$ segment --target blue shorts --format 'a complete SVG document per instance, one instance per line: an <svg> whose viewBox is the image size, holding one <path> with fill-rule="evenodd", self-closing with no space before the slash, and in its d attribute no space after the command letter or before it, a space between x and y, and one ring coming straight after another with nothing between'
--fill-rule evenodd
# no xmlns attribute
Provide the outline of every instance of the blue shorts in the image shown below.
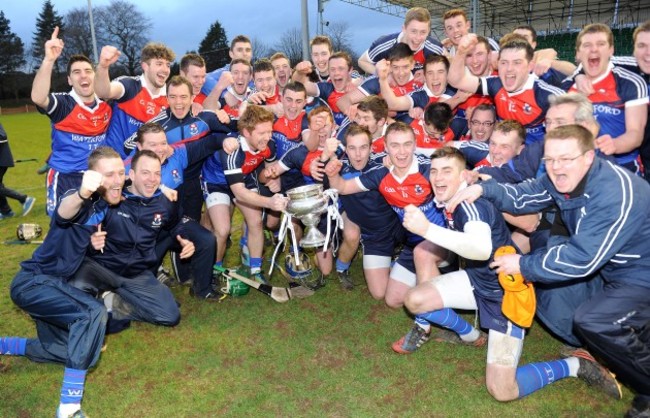
<svg viewBox="0 0 650 418"><path fill-rule="evenodd" d="M397 221L392 228L384 230L378 233L366 234L361 234L361 241L363 248L363 254L368 255L392 257L397 246L405 242L406 238L406 231Z"/></svg>
<svg viewBox="0 0 650 418"><path fill-rule="evenodd" d="M227 184L216 184L212 183L202 182L202 188L204 200L212 193L221 193L227 195L232 199L234 199L234 195L230 188Z"/></svg>
<svg viewBox="0 0 650 418"><path fill-rule="evenodd" d="M481 328L494 330L517 338L522 339L524 334L524 330L509 322L509 321L503 314L501 310L502 302L486 299L474 292L476 301L478 308L480 326Z"/></svg>
<svg viewBox="0 0 650 418"><path fill-rule="evenodd" d="M415 268L413 251L413 247L408 245L404 245L395 262L406 269L410 272L414 274L416 272Z"/></svg>

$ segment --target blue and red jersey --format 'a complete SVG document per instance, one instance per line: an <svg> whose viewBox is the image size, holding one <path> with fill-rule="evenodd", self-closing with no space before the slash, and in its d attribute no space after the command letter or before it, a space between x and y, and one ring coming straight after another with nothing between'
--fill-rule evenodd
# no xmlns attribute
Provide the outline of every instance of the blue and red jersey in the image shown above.
<svg viewBox="0 0 650 418"><path fill-rule="evenodd" d="M437 137L433 137L428 134L425 129L425 123L423 119L414 119L407 115L402 115L399 120L409 125L413 130L416 142L416 153L429 157L435 150L444 146L449 145L449 142L455 140L455 135L452 129L448 128L443 134Z"/></svg>
<svg viewBox="0 0 650 418"><path fill-rule="evenodd" d="M208 97L202 92L200 92L200 93L196 95L193 101L193 103L196 103L202 105L205 100Z"/></svg>
<svg viewBox="0 0 650 418"><path fill-rule="evenodd" d="M272 139L275 143L277 159L282 158L288 151L302 143L302 132L308 129L308 119L305 111L303 111L293 120L289 120L285 115L275 120L273 127ZM300 170L292 168L280 177L281 180L282 190L287 190L304 184Z"/></svg>
<svg viewBox="0 0 650 418"><path fill-rule="evenodd" d="M212 91L216 86L220 78L225 71L230 71L230 64L225 65L225 66L210 72L206 74L205 84L202 87L200 95L207 97ZM254 86L252 79L249 83L249 87L252 89ZM221 95L225 94L225 90Z"/></svg>
<svg viewBox="0 0 650 418"><path fill-rule="evenodd" d="M188 167L192 167L202 162L208 157L213 154L218 150L222 148L223 138L215 135L211 135L202 140L187 143L179 142L171 146L173 153L165 159L161 166L161 184L172 189L176 189L183 184L186 177L193 178L193 176L187 174ZM135 151L124 161L127 173L130 168L131 161Z"/></svg>
<svg viewBox="0 0 650 418"><path fill-rule="evenodd" d="M648 87L649 95L650 93L650 75L643 72L638 65L637 60L633 57L612 57L612 61L615 65L626 69L633 73L642 77ZM640 154L645 170L645 176L648 181L650 181L650 123L646 122L646 125L644 133L644 140L640 148ZM648 107L648 120L650 120L650 104Z"/></svg>
<svg viewBox="0 0 650 418"><path fill-rule="evenodd" d="M325 101L330 108L333 114L335 123L340 126L344 120L346 116L337 106L337 101L346 94L346 91L336 91L333 84L330 82L320 82L316 84L318 91L316 97L318 97Z"/></svg>
<svg viewBox="0 0 650 418"><path fill-rule="evenodd" d="M430 161L422 156L415 156L407 174L401 178L394 173L394 166L390 168L382 167L369 171L354 179L359 187L364 191L378 190L397 215L402 222L406 205L412 204L420 209L426 216L429 221L440 226L444 226L444 218L441 211L436 206L433 198L431 185L429 181ZM409 233L408 238L409 244L415 245L424 239L420 236Z"/></svg>
<svg viewBox="0 0 650 418"><path fill-rule="evenodd" d="M640 76L620 67L615 66L610 62L607 73L592 82L594 93L587 97L592 102L594 109L594 115L600 126L599 136L606 135L616 138L626 132L625 111L627 107L648 106L648 86ZM621 165L636 160L640 151L636 149L625 153L615 155L616 162ZM574 83L568 91L577 91ZM572 77L568 80L573 81Z"/></svg>
<svg viewBox="0 0 650 418"><path fill-rule="evenodd" d="M178 119L168 107L162 111L155 117L149 120L149 122L155 122L160 124L163 128L165 132L168 144L172 145L180 142L185 143L195 141L205 137L211 134L226 134L232 132L237 126L233 123L226 125L221 123L215 113L209 110L201 112L197 115L193 115L190 111L183 119ZM135 149L136 136L134 133L125 143L124 148L131 150Z"/></svg>
<svg viewBox="0 0 650 418"><path fill-rule="evenodd" d="M281 102L281 98L280 89L278 85L277 84L274 91L274 95L270 97L263 101L262 106L267 105L273 105ZM257 88L253 88L250 93L251 95L258 92L259 91Z"/></svg>
<svg viewBox="0 0 650 418"><path fill-rule="evenodd" d="M375 138L372 140L371 147L371 151L373 154L377 154L384 153L385 151L385 137L383 134L381 137Z"/></svg>
<svg viewBox="0 0 650 418"><path fill-rule="evenodd" d="M110 106L96 97L93 103L85 104L73 90L68 93L49 93L49 103L47 109L38 108L39 112L47 114L51 121L52 131L52 153L48 161L51 167L62 173L70 173L86 171L88 157L95 148L105 144L107 131L111 120L112 111Z"/></svg>
<svg viewBox="0 0 650 418"><path fill-rule="evenodd" d="M302 132L308 129L308 119L305 111L303 111L293 120L289 120L285 115L276 119L273 125L273 129L272 138L275 143L278 158L282 157L287 151L302 141Z"/></svg>
<svg viewBox="0 0 650 418"><path fill-rule="evenodd" d="M382 136L372 139L371 150L372 154L377 154L385 152L385 143L383 134L386 130L389 124L385 124L382 128ZM341 143L341 144L345 145L345 135L348 129L353 122L347 117L343 121L336 133L336 137Z"/></svg>
<svg viewBox="0 0 650 418"><path fill-rule="evenodd" d="M564 94L564 91L540 80L534 75L530 74L521 90L514 92L507 92L498 76L481 77L479 86L476 93L492 97L496 110L497 117L501 120L514 119L525 127L527 133L525 143L528 144L543 140L545 130L543 124L547 110L550 106L548 97Z"/></svg>
<svg viewBox="0 0 650 418"><path fill-rule="evenodd" d="M401 227L399 219L378 190L371 190L366 192L340 196L341 205L350 220L359 226L361 230L362 236L379 235L386 231L392 231L397 228ZM384 155L376 155L369 160L365 167L360 170L355 169L346 159L342 160L343 164L340 174L346 180L352 179L376 169L381 169L383 166L382 162Z"/></svg>
<svg viewBox="0 0 650 418"><path fill-rule="evenodd" d="M288 151L278 160L278 164L286 171L295 170L299 171L302 175L303 180L303 184L311 184L315 182L311 174L310 166L313 160L320 157L324 149L318 149L314 151L309 151L307 147L302 143L300 143Z"/></svg>
<svg viewBox="0 0 650 418"><path fill-rule="evenodd" d="M467 111L476 107L482 104L495 105L491 97L480 94L474 94L465 101L457 105L454 110L455 114L453 124L452 122L452 127L456 133L465 134L468 130ZM497 71L493 71L491 75L497 75Z"/></svg>
<svg viewBox="0 0 650 418"><path fill-rule="evenodd" d="M250 87L247 87L246 92L242 95L237 94L232 87L228 87L225 91L230 93L237 99L237 103L231 106L228 102L225 97L225 93L220 97L219 102L221 109L225 111L229 115L231 119L239 119L239 107L250 93L252 91Z"/></svg>
<svg viewBox="0 0 650 418"><path fill-rule="evenodd" d="M121 155L124 160L127 156L125 149L125 141L133 135L141 125L148 121L157 115L168 106L166 95L166 87L163 87L158 95L153 95L146 86L143 76L135 77L121 77L116 80L121 83L124 89L124 94L113 102L113 114L111 119L107 137L107 144L116 150Z"/></svg>
<svg viewBox="0 0 650 418"><path fill-rule="evenodd" d="M485 142L470 140L462 140L454 143L454 146L464 155L468 169L477 169L483 167L491 167L492 165L489 156L489 145Z"/></svg>
<svg viewBox="0 0 650 418"><path fill-rule="evenodd" d="M201 90L201 94L207 97L212 91L217 84L222 74L226 71L230 71L230 63L225 66L217 69L206 74L205 82Z"/></svg>

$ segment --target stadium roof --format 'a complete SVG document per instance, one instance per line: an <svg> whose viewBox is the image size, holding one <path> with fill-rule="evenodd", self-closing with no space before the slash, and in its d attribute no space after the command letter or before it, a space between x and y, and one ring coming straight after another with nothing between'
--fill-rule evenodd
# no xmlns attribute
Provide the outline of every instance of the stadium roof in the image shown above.
<svg viewBox="0 0 650 418"><path fill-rule="evenodd" d="M632 27L650 19L650 10L647 0L567 0L563 1L539 0L467 0L463 1L453 0L341 0L341 1L393 15L403 17L408 9L414 7L423 7L428 9L432 16L432 31L439 38L444 38L443 26L440 18L445 11L454 8L465 9L471 20L474 15L474 5L478 5L478 18L473 19L476 26L473 31L480 34L497 38L510 31L517 25L526 24L532 25L540 35L552 33L577 31L587 23L602 22L614 27Z"/></svg>

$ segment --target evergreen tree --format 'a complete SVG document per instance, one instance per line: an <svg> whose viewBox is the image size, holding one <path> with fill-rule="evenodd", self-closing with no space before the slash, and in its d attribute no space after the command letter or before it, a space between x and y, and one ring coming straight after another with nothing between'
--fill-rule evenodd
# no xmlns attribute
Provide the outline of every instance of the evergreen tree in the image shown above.
<svg viewBox="0 0 650 418"><path fill-rule="evenodd" d="M199 54L203 57L206 62L206 68L208 72L224 66L230 62L229 51L229 43L225 31L219 21L215 21L211 26L203 40L201 42L198 50Z"/></svg>
<svg viewBox="0 0 650 418"><path fill-rule="evenodd" d="M19 85L16 81L19 76L18 71L25 62L24 55L24 46L22 41L16 34L11 31L10 25L10 21L5 17L4 12L0 11L0 97L5 98L11 96L18 100L19 92Z"/></svg>
<svg viewBox="0 0 650 418"><path fill-rule="evenodd" d="M36 25L36 30L33 34L32 43L32 56L37 62L41 61L44 55L44 51L43 48L45 43L51 36L56 26L59 26L59 38L63 38L64 31L63 18L55 10L50 0L46 0L43 5L43 7L37 18Z"/></svg>
<svg viewBox="0 0 650 418"><path fill-rule="evenodd" d="M16 71L25 63L24 56L24 46L22 41L16 34L11 31L10 22L5 16L3 11L0 11L0 75L4 76L8 74Z"/></svg>

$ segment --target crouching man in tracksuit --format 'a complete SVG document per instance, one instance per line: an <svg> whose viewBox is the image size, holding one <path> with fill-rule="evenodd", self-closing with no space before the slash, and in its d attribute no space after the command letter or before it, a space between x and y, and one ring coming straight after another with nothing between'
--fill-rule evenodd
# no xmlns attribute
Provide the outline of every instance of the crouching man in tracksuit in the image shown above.
<svg viewBox="0 0 650 418"><path fill-rule="evenodd" d="M176 326L180 320L180 312L170 289L158 281L152 271L157 262L155 247L158 236L165 229L177 238L181 258L191 257L194 252L194 244L185 238L184 223L180 221L178 204L167 199L159 189L161 174L161 165L158 156L150 151L140 151L133 157L129 174L132 184L123 190L123 202L109 210L100 230L93 235L90 256L86 257L73 282L76 287L103 295L105 304L113 319L120 320L134 320L167 326Z"/></svg>
<svg viewBox="0 0 650 418"><path fill-rule="evenodd" d="M107 313L102 303L92 296L73 287L67 281L83 262L90 236L106 215L109 205L119 205L125 177L125 169L119 154L109 147L99 147L90 154L88 161L88 169L84 172L79 189L72 189L63 196L54 213L48 234L42 245L38 247L30 259L21 263L21 269L11 283L11 297L15 304L31 316L35 321L37 338L0 337L0 355L24 356L35 362L49 362L65 364L65 368L56 418L68 417L81 418L86 416L81 409L81 405L87 372L99 359L106 329Z"/></svg>
<svg viewBox="0 0 650 418"><path fill-rule="evenodd" d="M646 416L650 409L650 333L647 328L650 321L650 218L648 211L650 204L650 188L647 182L621 167L595 156L593 135L582 126L570 125L557 128L547 133L544 146L544 158L547 174L531 182L514 185L501 185L491 181L469 187L454 197L454 205L463 200L472 201L482 195L494 203L499 210L515 214L538 212L555 203L569 232L569 239L558 243L552 235L545 250L525 255L505 255L491 264L499 273L514 274L520 272L529 281L551 283L568 281L596 274L603 278L604 288L579 307L574 316L574 329L591 353L601 358L621 380L639 393L626 417Z"/></svg>

